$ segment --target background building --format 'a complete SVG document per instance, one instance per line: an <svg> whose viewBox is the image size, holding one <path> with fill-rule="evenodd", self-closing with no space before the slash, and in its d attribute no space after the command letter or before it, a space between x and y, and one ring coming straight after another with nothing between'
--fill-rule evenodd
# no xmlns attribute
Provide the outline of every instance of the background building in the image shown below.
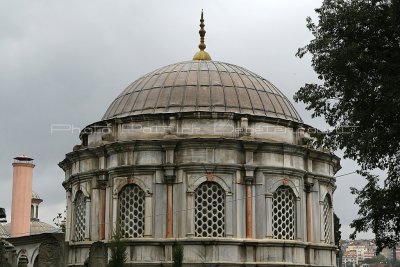
<svg viewBox="0 0 400 267"><path fill-rule="evenodd" d="M13 184L11 223L0 224L0 238L3 240L7 253L5 254L6 260L1 263L1 267L17 267L29 267L50 266L59 267L64 266L64 234L57 228L39 220L39 205L43 201L38 194L32 191L33 167L34 169L33 159L26 156L14 157L13 169L14 167Z"/></svg>
<svg viewBox="0 0 400 267"><path fill-rule="evenodd" d="M343 255L342 260L342 266L349 266L347 265L354 266L358 266L358 255L356 250L346 250Z"/></svg>

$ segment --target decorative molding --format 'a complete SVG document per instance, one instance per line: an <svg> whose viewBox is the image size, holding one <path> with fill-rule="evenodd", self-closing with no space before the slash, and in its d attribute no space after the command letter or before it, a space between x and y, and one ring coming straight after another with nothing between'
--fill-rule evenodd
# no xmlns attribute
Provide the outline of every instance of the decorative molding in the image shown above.
<svg viewBox="0 0 400 267"><path fill-rule="evenodd" d="M209 181L207 175L208 174L199 176L197 178L187 174L188 184L187 192L193 192L196 190L198 186L207 181ZM232 188L226 183L225 179L221 178L221 176L217 175L213 175L212 181L217 183L224 189L225 193L230 193L232 192ZM233 181L233 177L231 177L231 178ZM229 178L230 177L227 177L225 178Z"/></svg>

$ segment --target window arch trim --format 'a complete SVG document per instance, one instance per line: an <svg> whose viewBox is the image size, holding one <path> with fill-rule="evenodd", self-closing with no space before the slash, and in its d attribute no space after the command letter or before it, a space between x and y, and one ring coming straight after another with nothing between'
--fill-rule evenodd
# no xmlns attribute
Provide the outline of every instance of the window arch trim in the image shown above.
<svg viewBox="0 0 400 267"><path fill-rule="evenodd" d="M130 179L126 177L115 177L114 179L114 183L113 194L118 198L120 193L126 186L131 185L135 185L137 186L144 192L145 196L151 196L152 194L151 188L148 187L141 179L135 178Z"/></svg>
<svg viewBox="0 0 400 267"><path fill-rule="evenodd" d="M299 198L300 196L298 188L300 186L298 186L290 179L287 180L288 184L286 185L284 185L285 179L283 179L283 178L276 181L272 184L270 188L267 189L267 195L268 193L272 195L281 187L286 187L290 188L292 192L296 198Z"/></svg>
<svg viewBox="0 0 400 267"><path fill-rule="evenodd" d="M188 192L192 192L194 193L197 189L200 186L204 183L209 182L214 182L218 184L224 191L225 194L231 194L232 190L231 189L225 181L225 180L218 176L214 175L211 180L208 179L206 175L202 176L201 176L196 179L193 184L190 185L187 190Z"/></svg>
<svg viewBox="0 0 400 267"><path fill-rule="evenodd" d="M79 183L79 182L73 186L72 195L72 199L75 200L76 196L76 195L78 192L82 192L84 196L88 199L91 199L91 196L87 188L87 182Z"/></svg>

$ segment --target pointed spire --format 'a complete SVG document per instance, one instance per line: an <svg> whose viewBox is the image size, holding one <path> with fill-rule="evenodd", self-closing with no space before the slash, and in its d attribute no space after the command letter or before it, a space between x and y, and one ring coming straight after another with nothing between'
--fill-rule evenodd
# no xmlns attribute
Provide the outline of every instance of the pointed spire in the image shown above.
<svg viewBox="0 0 400 267"><path fill-rule="evenodd" d="M204 40L205 34L206 32L204 28L205 24L204 25L203 11L203 9L201 13L200 26L199 24L200 28L199 32L200 38L200 42L199 46L198 46L201 51L204 51L206 47Z"/></svg>
<svg viewBox="0 0 400 267"><path fill-rule="evenodd" d="M205 34L206 32L204 28L205 24L204 25L203 11L203 9L201 13L201 14L199 35L200 35L200 43L198 47L199 47L200 51L199 51L194 55L193 60L211 60L211 58L209 54L208 53L204 51L206 47L204 40Z"/></svg>

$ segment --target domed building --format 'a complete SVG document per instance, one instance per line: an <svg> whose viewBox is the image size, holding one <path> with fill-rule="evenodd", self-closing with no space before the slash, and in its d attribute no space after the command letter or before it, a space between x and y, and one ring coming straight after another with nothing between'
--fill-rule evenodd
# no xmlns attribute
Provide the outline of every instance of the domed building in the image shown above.
<svg viewBox="0 0 400 267"><path fill-rule="evenodd" d="M67 222L68 266L83 266L92 253L91 248L100 241L108 245L117 228L121 229L127 249L127 262L139 266L169 266L172 262L172 247L177 241L184 247L184 266L336 266L333 227L332 203L335 186L334 174L340 168L339 159L331 153L309 147L311 127L304 124L298 113L285 95L266 79L240 66L212 60L205 50L204 37L204 21L202 14L199 51L191 61L175 63L158 69L134 81L112 102L101 120L85 127L80 134L81 144L76 146L59 165L65 172L64 186L67 193Z"/></svg>

